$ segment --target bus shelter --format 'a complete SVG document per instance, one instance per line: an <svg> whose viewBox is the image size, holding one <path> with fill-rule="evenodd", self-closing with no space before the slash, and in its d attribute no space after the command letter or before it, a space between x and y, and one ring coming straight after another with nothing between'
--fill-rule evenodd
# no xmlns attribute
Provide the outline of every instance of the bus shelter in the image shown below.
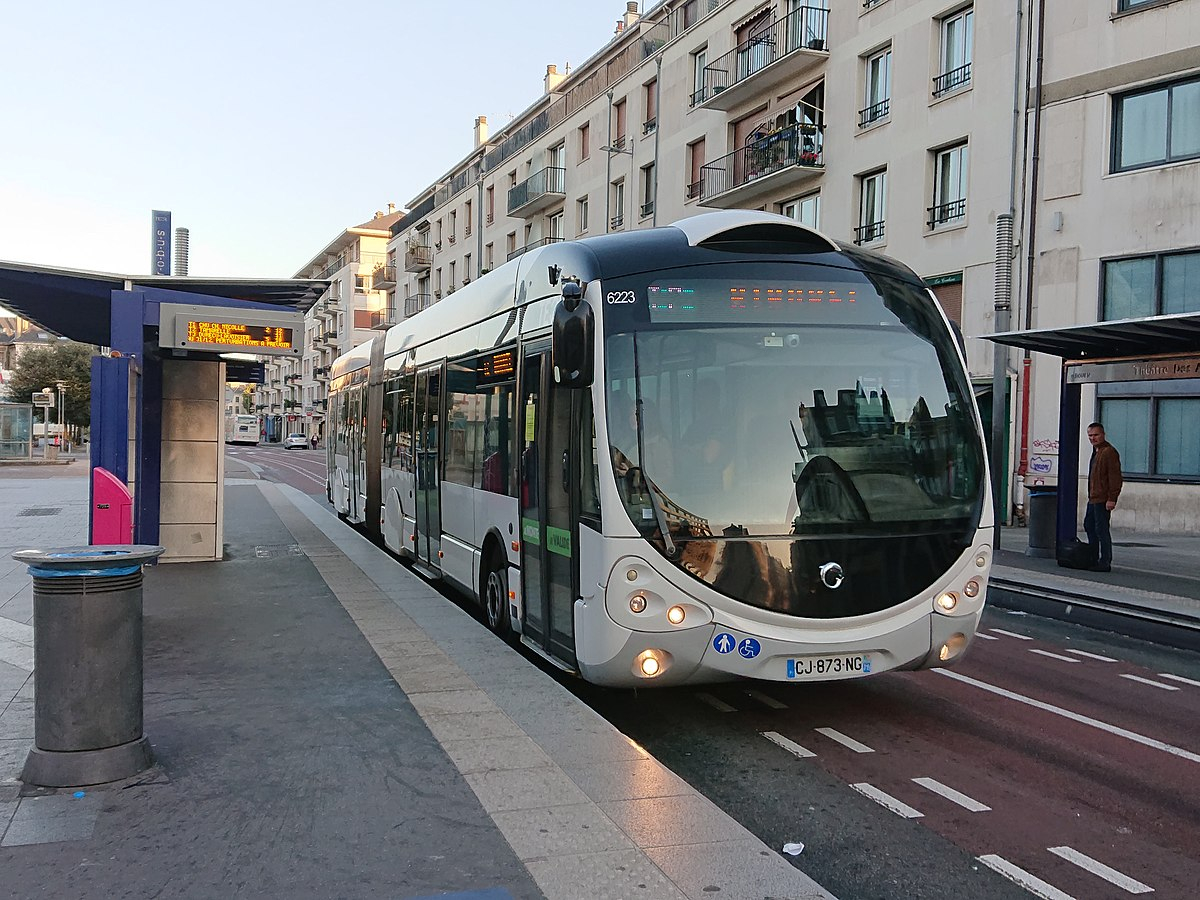
<svg viewBox="0 0 1200 900"><path fill-rule="evenodd" d="M135 544L166 546L165 560L187 561L222 558L225 357L228 353L302 357L304 350L304 314L329 286L324 279L219 279L164 276L128 276L0 262L0 303L48 331L102 349L92 361L90 463L128 491ZM90 536L97 533L98 508L112 506L92 498Z"/></svg>
<svg viewBox="0 0 1200 900"><path fill-rule="evenodd" d="M1061 559L1061 549L1075 540L1078 532L1079 449L1082 424L1082 387L1113 382L1142 382L1200 378L1200 313L1181 313L1169 315L1109 321L1067 327L1006 332L987 336L992 342L1058 357L1061 361L1060 390L1056 546Z"/></svg>

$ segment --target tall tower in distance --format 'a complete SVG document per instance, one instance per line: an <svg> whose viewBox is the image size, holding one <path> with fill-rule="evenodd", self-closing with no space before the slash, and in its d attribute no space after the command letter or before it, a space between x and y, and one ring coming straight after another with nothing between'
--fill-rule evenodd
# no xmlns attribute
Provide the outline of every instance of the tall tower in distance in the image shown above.
<svg viewBox="0 0 1200 900"><path fill-rule="evenodd" d="M189 229L182 227L177 227L174 231L175 244L174 251L174 275L179 276L188 276L189 242Z"/></svg>

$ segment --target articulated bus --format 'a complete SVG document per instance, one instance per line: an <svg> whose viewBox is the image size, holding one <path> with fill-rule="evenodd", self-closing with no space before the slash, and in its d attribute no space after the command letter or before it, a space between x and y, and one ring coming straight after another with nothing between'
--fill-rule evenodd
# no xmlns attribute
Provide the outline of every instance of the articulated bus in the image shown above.
<svg viewBox="0 0 1200 900"><path fill-rule="evenodd" d="M239 414L226 415L225 428L225 444L258 444L260 436L260 425L257 415Z"/></svg>
<svg viewBox="0 0 1200 900"><path fill-rule="evenodd" d="M332 369L328 451L329 493L336 510L427 575L447 581L479 602L489 626L591 682L610 686L666 685L747 678L799 683L948 665L963 657L981 616L993 551L993 525L983 438L959 342L931 293L913 271L768 212L724 211L699 215L665 227L558 243L527 252L338 359Z"/></svg>

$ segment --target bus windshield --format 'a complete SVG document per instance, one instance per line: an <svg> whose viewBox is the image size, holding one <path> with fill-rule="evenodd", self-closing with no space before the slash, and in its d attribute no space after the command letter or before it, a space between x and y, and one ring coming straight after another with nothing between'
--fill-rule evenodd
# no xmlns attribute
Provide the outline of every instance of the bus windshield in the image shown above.
<svg viewBox="0 0 1200 900"><path fill-rule="evenodd" d="M854 312L821 320L806 311L767 311L768 325L751 324L754 317L729 314L727 280L711 287L713 313L692 302L679 321L650 320L642 329L607 336L606 386L610 447L620 495L630 520L648 535L670 528L666 543L686 537L852 533L958 530L978 522L983 493L983 466L973 406L952 339L927 294L901 283L889 282L886 300L866 281L856 285ZM655 297L657 286L642 283L634 295ZM705 279L691 279L697 297L705 294Z"/></svg>

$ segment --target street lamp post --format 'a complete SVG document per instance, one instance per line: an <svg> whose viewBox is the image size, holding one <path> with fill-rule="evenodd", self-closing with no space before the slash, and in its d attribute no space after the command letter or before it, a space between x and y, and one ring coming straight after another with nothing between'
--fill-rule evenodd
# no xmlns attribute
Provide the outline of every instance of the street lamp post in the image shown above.
<svg viewBox="0 0 1200 900"><path fill-rule="evenodd" d="M65 410L65 392L66 386L64 382L58 381L56 385L58 392L58 401L59 407L58 411L60 442L64 451L66 447Z"/></svg>

